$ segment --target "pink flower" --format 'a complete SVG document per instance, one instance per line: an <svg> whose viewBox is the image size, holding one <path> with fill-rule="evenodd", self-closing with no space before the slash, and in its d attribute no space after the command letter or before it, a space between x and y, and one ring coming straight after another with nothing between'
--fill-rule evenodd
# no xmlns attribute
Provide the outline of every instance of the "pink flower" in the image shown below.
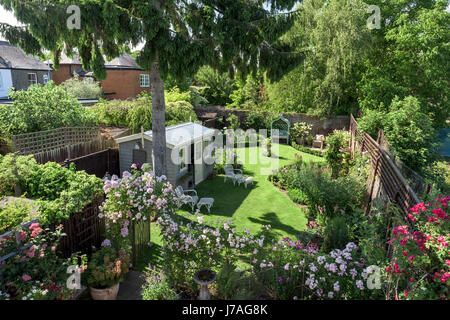
<svg viewBox="0 0 450 320"><path fill-rule="evenodd" d="M26 238L26 234L27 236L26 232L21 232L19 235L19 239L20 241L24 241Z"/></svg>
<svg viewBox="0 0 450 320"><path fill-rule="evenodd" d="M24 282L31 280L31 276L30 276L26 274L22 276L23 281L26 281Z"/></svg>

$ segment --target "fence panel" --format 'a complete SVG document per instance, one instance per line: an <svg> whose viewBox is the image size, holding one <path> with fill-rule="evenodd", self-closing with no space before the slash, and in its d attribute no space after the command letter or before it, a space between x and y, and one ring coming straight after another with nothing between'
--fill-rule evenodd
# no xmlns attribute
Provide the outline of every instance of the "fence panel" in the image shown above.
<svg viewBox="0 0 450 320"><path fill-rule="evenodd" d="M37 162L42 164L51 161L61 163L68 159L72 159L76 158L110 148L114 148L118 146L113 139L108 139L100 134L99 128L95 127L65 127L51 130L22 134L13 136L14 149L17 154L24 155L33 154Z"/></svg>
<svg viewBox="0 0 450 320"><path fill-rule="evenodd" d="M419 199L404 177L399 169L389 155L386 148L388 144L384 137L384 133L380 130L377 141L367 134L363 134L357 129L358 125L352 114L350 120L350 127L351 137L350 144L352 156L357 152L369 154L374 175L369 197L370 202L373 197L373 185L377 177L379 179L381 186L391 202L395 202L404 213L408 213L410 208L419 203Z"/></svg>
<svg viewBox="0 0 450 320"><path fill-rule="evenodd" d="M73 163L77 170L82 170L86 171L86 173L95 175L100 178L102 178L107 174L114 175L112 174L120 175L119 158L119 150L115 148L116 149L108 149L101 151L89 154L75 159L67 160L62 165L66 167Z"/></svg>
<svg viewBox="0 0 450 320"><path fill-rule="evenodd" d="M105 230L104 221L97 216L100 212L99 207L102 203L105 197L101 196L85 206L81 212L72 213L68 219L63 219L60 223L51 225L49 230L55 230L57 226L61 224L63 227L63 231L67 236L62 237L59 245L57 249L60 256L65 258L70 257L72 253L79 252L91 255L93 247L99 247L101 244Z"/></svg>

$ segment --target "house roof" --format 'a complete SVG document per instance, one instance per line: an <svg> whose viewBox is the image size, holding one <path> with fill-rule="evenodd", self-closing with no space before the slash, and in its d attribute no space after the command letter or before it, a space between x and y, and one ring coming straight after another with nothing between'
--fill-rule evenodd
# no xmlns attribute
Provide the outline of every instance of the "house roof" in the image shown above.
<svg viewBox="0 0 450 320"><path fill-rule="evenodd" d="M105 62L105 69L128 69L143 70L136 62L135 58L127 54L122 54L122 55L110 61ZM75 53L72 58L69 57L63 53L61 53L60 64L70 64L81 65L81 60L78 54Z"/></svg>
<svg viewBox="0 0 450 320"><path fill-rule="evenodd" d="M142 70L142 68L138 66L138 65L135 58L127 54L124 54L112 60L105 63L105 68L108 69L135 69Z"/></svg>
<svg viewBox="0 0 450 320"><path fill-rule="evenodd" d="M198 140L208 137L212 136L215 132L215 130L205 127L197 123L187 122L182 124L166 127L166 144L168 148L172 149L176 147L179 147L190 144ZM152 131L147 131L142 134L141 133L128 136L116 139L118 144L135 140L143 138L147 140L152 141Z"/></svg>
<svg viewBox="0 0 450 320"><path fill-rule="evenodd" d="M31 55L26 55L19 47L12 45L6 41L0 41L0 69L15 69L38 70L48 70L48 66L38 58L34 57Z"/></svg>
<svg viewBox="0 0 450 320"><path fill-rule="evenodd" d="M72 58L67 56L66 54L62 53L61 52L60 60L59 64L73 64L82 65L81 60L78 54L74 53Z"/></svg>

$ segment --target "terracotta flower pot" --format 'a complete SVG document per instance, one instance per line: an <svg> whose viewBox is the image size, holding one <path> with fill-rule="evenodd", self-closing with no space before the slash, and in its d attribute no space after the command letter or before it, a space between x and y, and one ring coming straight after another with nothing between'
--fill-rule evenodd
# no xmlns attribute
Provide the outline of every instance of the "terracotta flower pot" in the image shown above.
<svg viewBox="0 0 450 320"><path fill-rule="evenodd" d="M90 293L93 300L116 300L117 295L119 290L119 283L117 283L117 284L109 288L102 289L98 289L91 287L90 288Z"/></svg>

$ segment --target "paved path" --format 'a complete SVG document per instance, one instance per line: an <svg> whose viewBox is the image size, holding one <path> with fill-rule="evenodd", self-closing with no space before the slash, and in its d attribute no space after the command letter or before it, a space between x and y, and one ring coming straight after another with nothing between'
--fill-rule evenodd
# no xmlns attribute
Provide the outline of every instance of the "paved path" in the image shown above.
<svg viewBox="0 0 450 320"><path fill-rule="evenodd" d="M119 291L117 298L117 300L142 300L141 293L141 288L145 281L143 273L138 271L131 271L127 274L127 278L120 284ZM92 300L91 295L90 297L89 289L83 288L86 289L82 291L76 299L83 300Z"/></svg>
<svg viewBox="0 0 450 320"><path fill-rule="evenodd" d="M127 278L120 284L119 292L116 300L142 300L141 293L142 287L145 281L143 273L138 271L131 271L127 274Z"/></svg>

